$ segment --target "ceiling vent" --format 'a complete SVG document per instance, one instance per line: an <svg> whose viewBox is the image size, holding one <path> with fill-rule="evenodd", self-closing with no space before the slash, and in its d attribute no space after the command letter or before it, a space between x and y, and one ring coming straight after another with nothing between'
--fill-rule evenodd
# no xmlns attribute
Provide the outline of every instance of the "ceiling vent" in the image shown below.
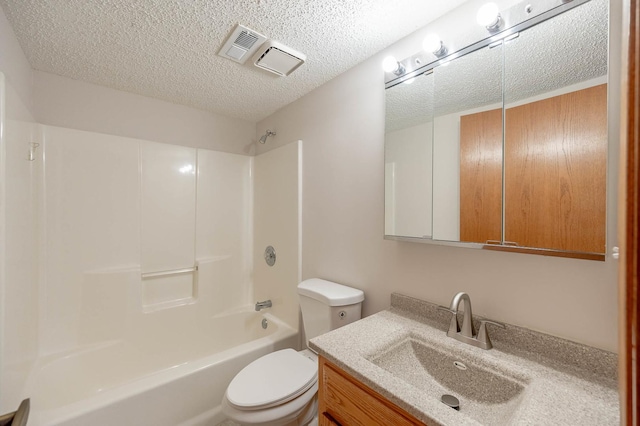
<svg viewBox="0 0 640 426"><path fill-rule="evenodd" d="M237 25L237 26L230 35L218 54L221 56L242 64L263 44L266 39L266 37L259 33L241 25Z"/></svg>
<svg viewBox="0 0 640 426"><path fill-rule="evenodd" d="M254 63L257 67L261 68L281 76L287 76L304 63L306 59L305 55L277 42L270 40L263 45L253 57Z"/></svg>

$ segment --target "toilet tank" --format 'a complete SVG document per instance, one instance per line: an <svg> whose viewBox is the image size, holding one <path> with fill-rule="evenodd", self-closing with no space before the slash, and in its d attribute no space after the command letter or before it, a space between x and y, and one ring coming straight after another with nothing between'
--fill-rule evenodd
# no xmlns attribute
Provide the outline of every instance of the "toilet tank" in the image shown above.
<svg viewBox="0 0 640 426"><path fill-rule="evenodd" d="M313 338L360 319L362 302L365 294L360 290L325 280L314 278L301 282L298 286L298 291L307 346L309 339Z"/></svg>

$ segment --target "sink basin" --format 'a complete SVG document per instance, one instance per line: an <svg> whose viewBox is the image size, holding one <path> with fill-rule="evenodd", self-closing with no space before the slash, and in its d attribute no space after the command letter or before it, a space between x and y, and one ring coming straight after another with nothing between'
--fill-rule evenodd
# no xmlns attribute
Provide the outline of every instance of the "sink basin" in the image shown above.
<svg viewBox="0 0 640 426"><path fill-rule="evenodd" d="M483 424L508 424L520 405L527 383L527 379L507 370L475 360L464 358L411 337L407 337L386 351L368 358L374 364L396 376L424 393L426 397L439 399L444 395L452 395L460 401L459 412Z"/></svg>

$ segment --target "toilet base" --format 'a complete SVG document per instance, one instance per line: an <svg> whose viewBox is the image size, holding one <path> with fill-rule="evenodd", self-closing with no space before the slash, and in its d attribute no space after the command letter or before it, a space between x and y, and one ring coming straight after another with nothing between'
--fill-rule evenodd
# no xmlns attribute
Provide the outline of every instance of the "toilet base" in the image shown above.
<svg viewBox="0 0 640 426"><path fill-rule="evenodd" d="M312 400L310 404L308 404L306 409L297 420L296 424L302 426L302 425L306 426L317 426L318 423L317 418L318 400L316 395ZM315 419L315 425L313 423Z"/></svg>

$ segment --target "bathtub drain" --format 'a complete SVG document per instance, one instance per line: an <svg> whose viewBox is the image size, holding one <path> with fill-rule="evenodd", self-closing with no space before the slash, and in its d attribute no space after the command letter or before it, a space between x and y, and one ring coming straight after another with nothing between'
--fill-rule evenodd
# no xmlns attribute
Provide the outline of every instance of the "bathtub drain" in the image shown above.
<svg viewBox="0 0 640 426"><path fill-rule="evenodd" d="M262 327L263 329L267 329L268 325L268 320L265 318L263 318L262 321Z"/></svg>

